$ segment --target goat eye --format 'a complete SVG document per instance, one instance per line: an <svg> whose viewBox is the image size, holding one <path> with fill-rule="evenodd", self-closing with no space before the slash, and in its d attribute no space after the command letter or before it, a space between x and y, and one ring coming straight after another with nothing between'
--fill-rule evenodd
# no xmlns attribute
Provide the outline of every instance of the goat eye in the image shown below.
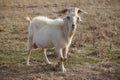
<svg viewBox="0 0 120 80"><path fill-rule="evenodd" d="M78 22L79 21L79 17L77 17Z"/></svg>
<svg viewBox="0 0 120 80"><path fill-rule="evenodd" d="M67 19L70 19L69 15L68 17L67 15Z"/></svg>

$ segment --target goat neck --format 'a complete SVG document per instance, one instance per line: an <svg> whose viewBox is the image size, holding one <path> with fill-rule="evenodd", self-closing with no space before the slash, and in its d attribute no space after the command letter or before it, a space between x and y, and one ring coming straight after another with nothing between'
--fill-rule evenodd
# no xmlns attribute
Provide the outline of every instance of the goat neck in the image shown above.
<svg viewBox="0 0 120 80"><path fill-rule="evenodd" d="M63 27L62 28L63 34L65 38L68 42L72 39L75 32L75 30L69 31L69 27L67 21L67 19L66 18L62 19L64 20Z"/></svg>

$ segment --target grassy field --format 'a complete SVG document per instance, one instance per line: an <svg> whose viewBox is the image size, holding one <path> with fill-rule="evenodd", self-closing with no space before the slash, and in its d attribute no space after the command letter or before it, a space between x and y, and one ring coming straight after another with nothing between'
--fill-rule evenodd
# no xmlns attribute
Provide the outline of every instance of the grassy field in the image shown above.
<svg viewBox="0 0 120 80"><path fill-rule="evenodd" d="M59 0L61 1L55 0L21 0L0 0L0 80L119 80L120 78L120 1L118 0ZM27 67L25 64L25 60L27 53L26 46L27 38L28 30L27 32L28 26L29 23L25 20L25 16L30 16L32 18L36 16L41 15L47 16L51 18L62 17L65 15L63 14L57 14L53 12L61 10L70 6L75 6L80 8L89 13L87 14L80 14L82 18L83 22L79 23L78 22L78 27L70 48L69 53L71 55L65 64L67 71L66 73L62 73L56 69L57 59L52 53L55 51L51 48L48 52L48 55L49 59L54 63L51 65L45 65L44 61L43 52L37 49L32 51L31 59L30 60L31 66Z"/></svg>

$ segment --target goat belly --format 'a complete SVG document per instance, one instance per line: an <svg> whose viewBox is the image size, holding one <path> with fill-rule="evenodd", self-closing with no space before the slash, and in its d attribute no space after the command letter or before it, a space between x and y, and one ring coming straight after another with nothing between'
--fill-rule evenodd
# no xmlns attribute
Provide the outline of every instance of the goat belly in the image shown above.
<svg viewBox="0 0 120 80"><path fill-rule="evenodd" d="M35 44L37 43L34 43L33 45L33 49L34 47L35 49L39 47Z"/></svg>

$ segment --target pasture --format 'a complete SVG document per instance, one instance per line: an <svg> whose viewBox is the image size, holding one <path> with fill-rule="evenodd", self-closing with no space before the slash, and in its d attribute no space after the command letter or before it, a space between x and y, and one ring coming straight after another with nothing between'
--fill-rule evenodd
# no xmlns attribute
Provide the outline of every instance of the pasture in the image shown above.
<svg viewBox="0 0 120 80"><path fill-rule="evenodd" d="M120 78L120 1L118 0L53 0L0 0L0 80L119 80ZM74 7L75 6L82 9L87 12L89 13L87 14L79 14L82 18L83 22L78 23L78 25L77 30L73 39L72 44L69 50L70 58L65 62L65 66L67 70L66 74L61 72L56 69L57 59L55 55L54 54L54 49L50 49L46 52L48 53L48 58L54 63L51 65L45 65L44 60L43 51L42 53L40 49L32 50L32 52L30 62L31 66L29 66L29 67L25 65L25 61L27 54L26 41L27 43L28 26L29 24L24 17L29 16L32 18L39 15L51 17L50 18L62 17L65 15L63 14L58 14L54 11L58 11L68 7L70 6Z"/></svg>

